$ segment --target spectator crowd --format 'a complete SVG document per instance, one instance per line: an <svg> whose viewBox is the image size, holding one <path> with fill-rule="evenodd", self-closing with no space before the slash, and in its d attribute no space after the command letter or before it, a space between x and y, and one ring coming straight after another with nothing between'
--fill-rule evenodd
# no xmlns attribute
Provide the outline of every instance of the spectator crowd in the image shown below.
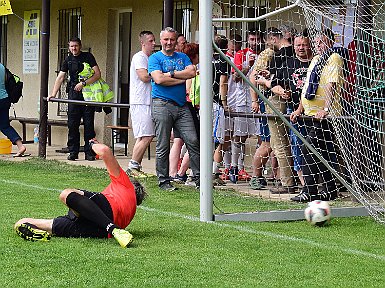
<svg viewBox="0 0 385 288"><path fill-rule="evenodd" d="M229 36L214 34L215 48L212 57L213 76L212 95L213 104L212 115L213 131L212 135L215 146L213 153L213 186L224 185L229 181L235 184L241 181L247 181L253 190L269 189L271 194L297 194L289 199L298 202L306 202L314 200L334 200L338 197L336 179L326 166L326 162L334 168L338 167L338 148L335 143L331 119L343 115L344 81L350 69L348 58L353 56L343 48L335 46L334 33L329 29L310 32L306 29L299 33L287 24L279 27L270 27L265 31L249 30L244 38L233 31ZM185 36L168 26L160 32L160 51L155 52L156 36L150 31L142 31L139 35L141 50L133 56L130 69L130 110L133 133L136 140L127 171L132 177L147 177L141 166L144 153L156 136L156 172L160 188L167 191L176 190L175 182L200 187L199 107L201 97L208 97L200 94L199 44L187 42ZM64 78L65 73L69 71L71 75L70 99L97 98L92 89L96 83L106 88L106 96L112 93L100 77L100 71L92 54L81 51L81 39L72 39L69 43L70 56L66 60L56 81L52 92L48 99L56 95ZM69 160L77 160L79 151L79 124L82 117L85 124L85 143L96 136L93 125L94 108L71 105L69 111L69 127L68 146L70 151ZM256 143L251 170L245 168L246 142L251 138L256 140L248 143ZM86 143L85 159L91 161L95 160ZM26 150L16 135L12 141L19 145L21 154ZM89 78L81 78L83 72L88 66L91 72ZM73 63L78 57L84 63L73 68ZM314 155L314 149L323 156L323 162ZM270 175L266 174L266 167L270 167ZM274 185L267 185L270 179Z"/></svg>
<svg viewBox="0 0 385 288"><path fill-rule="evenodd" d="M270 186L270 194L297 194L290 200L300 202L316 200L334 200L338 196L336 181L333 175L300 138L300 134L334 168L337 164L338 152L330 119L342 115L341 97L344 80L344 66L348 56L344 49L334 47L334 33L328 29L311 33L306 29L299 33L287 24L279 27L271 27L264 31L249 30L244 40L241 35L233 33L228 37L218 34L214 35L216 47L224 53L214 52L212 59L213 73L213 112L213 142L215 146L213 153L213 185L226 185L227 180L233 183L248 181L251 188L256 190L268 188L268 180L274 179L274 185ZM130 72L143 73L147 78L134 81L151 82L151 92L147 92L146 105L150 105L152 109L141 110L141 115L150 114L154 125L154 133L145 137L156 135L156 168L160 188L169 191L177 189L173 182L199 187L199 114L200 96L199 45L195 43L188 43L183 35L168 26L160 34L161 51L151 54L151 49L147 51L148 68L143 65ZM248 138L258 139L252 163L252 171L246 172L244 160L246 152L245 144ZM135 167L131 159L129 172L139 177L144 174L139 163ZM283 115L292 124L289 128L276 113ZM271 177L263 174L270 159ZM143 116L131 118L135 122ZM191 166L190 175L185 174ZM139 39L143 46L143 36ZM268 98L267 104L262 98ZM253 85L248 85L248 78Z"/></svg>

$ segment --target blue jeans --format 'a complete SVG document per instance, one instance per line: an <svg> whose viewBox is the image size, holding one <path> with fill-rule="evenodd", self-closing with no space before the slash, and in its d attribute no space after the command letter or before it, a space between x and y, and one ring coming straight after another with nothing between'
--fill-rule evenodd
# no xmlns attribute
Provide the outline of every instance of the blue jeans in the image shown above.
<svg viewBox="0 0 385 288"><path fill-rule="evenodd" d="M9 98L10 97L8 97L4 99L0 99L0 131L15 145L17 140L21 140L21 138L19 135L11 125L10 127L9 115L9 111L11 104Z"/></svg>
<svg viewBox="0 0 385 288"><path fill-rule="evenodd" d="M290 129L289 132L289 136L290 140L291 150L293 158L293 167L296 172L300 171L302 166L303 158L301 147L303 143L301 139L294 133L292 129ZM291 123L294 127L296 130L300 132L302 136L306 137L306 129L303 120L299 119L296 123ZM288 107L287 110L287 114L290 115L293 111L292 109Z"/></svg>
<svg viewBox="0 0 385 288"><path fill-rule="evenodd" d="M160 184L169 181L169 161L170 143L171 131L173 128L178 130L187 147L190 158L190 165L197 182L199 179L200 159L199 142L194 124L193 118L187 104L183 106L178 106L175 102L163 100L158 98L153 98L152 115L157 139L156 150L156 170L158 179Z"/></svg>
<svg viewBox="0 0 385 288"><path fill-rule="evenodd" d="M266 117L261 117L260 120L260 133L261 141L268 142L270 142L270 131L268 126L267 119ZM261 113L265 113L266 112L265 103L262 101L264 100L259 99L260 111Z"/></svg>
<svg viewBox="0 0 385 288"><path fill-rule="evenodd" d="M293 158L294 170L298 172L299 170L300 172L302 164L303 160L303 157L301 149L301 147L303 143L301 139L294 133L292 129L290 129L289 133L291 148L291 150ZM306 137L306 130L302 121L298 121L301 123L292 123L295 129L300 132L302 136Z"/></svg>

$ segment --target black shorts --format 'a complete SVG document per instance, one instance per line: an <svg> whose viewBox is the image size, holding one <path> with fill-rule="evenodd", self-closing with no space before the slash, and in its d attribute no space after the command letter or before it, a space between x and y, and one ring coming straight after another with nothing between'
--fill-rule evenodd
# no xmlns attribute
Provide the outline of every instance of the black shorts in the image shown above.
<svg viewBox="0 0 385 288"><path fill-rule="evenodd" d="M55 236L68 238L72 237L77 238L81 237L88 238L86 237L95 238L107 238L108 234L105 228L100 228L94 223L88 220L81 217L82 216L77 217L71 209L67 215L54 218L53 223L52 231ZM85 196L92 200L105 213L108 218L113 219L113 213L110 205L108 201L104 195L100 193L96 193L83 190Z"/></svg>

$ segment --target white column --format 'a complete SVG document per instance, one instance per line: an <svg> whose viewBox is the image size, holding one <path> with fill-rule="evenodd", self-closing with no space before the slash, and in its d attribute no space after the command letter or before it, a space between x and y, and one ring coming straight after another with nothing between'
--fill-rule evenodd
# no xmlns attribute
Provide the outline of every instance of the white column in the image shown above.
<svg viewBox="0 0 385 288"><path fill-rule="evenodd" d="M200 168L200 221L212 221L213 219L212 171L213 151L212 126L212 108L213 104L212 89L213 78L212 71L212 57L213 53L212 44L212 0L208 0L206 1L199 1L199 49L200 85Z"/></svg>

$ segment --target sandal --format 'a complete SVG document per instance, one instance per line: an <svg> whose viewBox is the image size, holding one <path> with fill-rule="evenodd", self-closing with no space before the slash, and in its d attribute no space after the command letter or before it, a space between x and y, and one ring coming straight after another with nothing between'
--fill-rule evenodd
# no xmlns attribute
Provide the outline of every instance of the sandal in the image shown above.
<svg viewBox="0 0 385 288"><path fill-rule="evenodd" d="M25 154L26 150L26 148L24 145L17 153L12 156L15 157L20 157L29 156L30 154L29 155Z"/></svg>

